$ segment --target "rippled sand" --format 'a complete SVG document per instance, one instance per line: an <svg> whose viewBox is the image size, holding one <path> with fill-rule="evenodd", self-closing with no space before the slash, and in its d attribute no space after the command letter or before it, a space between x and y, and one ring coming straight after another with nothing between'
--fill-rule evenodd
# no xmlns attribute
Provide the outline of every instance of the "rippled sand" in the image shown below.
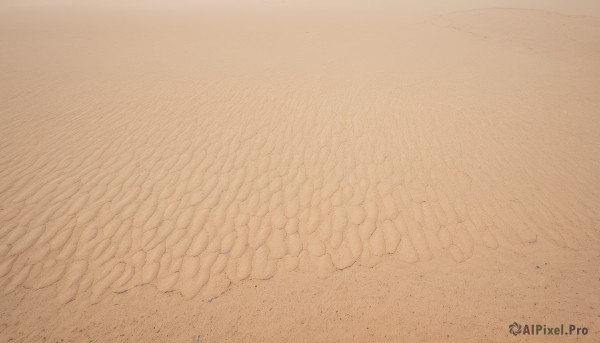
<svg viewBox="0 0 600 343"><path fill-rule="evenodd" d="M600 269L600 24L598 4L586 3L488 1L485 7L475 1L413 4L361 3L235 2L169 5L136 3L8 2L0 5L0 323L2 341L192 341L197 334L205 341L296 341L507 340L509 323L575 324L591 328L587 340L600 336Z"/></svg>

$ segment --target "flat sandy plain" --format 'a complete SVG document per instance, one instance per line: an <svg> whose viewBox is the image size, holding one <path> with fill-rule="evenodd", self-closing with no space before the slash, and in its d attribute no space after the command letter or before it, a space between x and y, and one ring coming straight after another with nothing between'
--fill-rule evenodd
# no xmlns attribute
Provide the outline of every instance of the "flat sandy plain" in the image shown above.
<svg viewBox="0 0 600 343"><path fill-rule="evenodd" d="M587 326L588 336L553 338L557 341L600 341L600 6L598 1L236 1L165 3L154 1L3 1L0 5L0 342L192 342L197 334L203 342L544 341L552 337L511 337L509 323Z"/></svg>

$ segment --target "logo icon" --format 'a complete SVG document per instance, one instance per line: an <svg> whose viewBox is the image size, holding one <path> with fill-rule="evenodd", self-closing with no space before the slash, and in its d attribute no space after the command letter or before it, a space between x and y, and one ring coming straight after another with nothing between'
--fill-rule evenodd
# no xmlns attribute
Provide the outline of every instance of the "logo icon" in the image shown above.
<svg viewBox="0 0 600 343"><path fill-rule="evenodd" d="M515 336L516 336L521 333L522 330L522 326L516 322L513 322L513 323L509 325L509 332Z"/></svg>

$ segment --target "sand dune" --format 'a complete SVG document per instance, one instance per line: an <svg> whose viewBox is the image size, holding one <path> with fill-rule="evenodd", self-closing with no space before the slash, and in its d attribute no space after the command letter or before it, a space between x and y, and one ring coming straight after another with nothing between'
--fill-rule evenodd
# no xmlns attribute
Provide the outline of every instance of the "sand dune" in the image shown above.
<svg viewBox="0 0 600 343"><path fill-rule="evenodd" d="M191 341L195 333L212 340L287 340L286 331L301 341L375 341L508 338L507 325L516 320L574 322L591 327L590 339L600 334L597 307L599 233L600 144L600 21L591 8L586 16L549 5L517 9L498 1L484 9L469 3L415 6L387 5L344 7L274 3L231 8L219 5L169 7L160 11L149 5L4 5L0 27L0 124L0 271L1 337L25 342L42 339ZM500 317L481 332L447 318L477 313L477 305ZM559 308L506 307L519 293L564 302ZM526 275L550 260L554 265L545 281ZM276 310L263 319L253 320L266 301ZM173 319L196 311L203 314L197 323ZM151 311L153 318L132 323L130 318ZM443 330L429 328L431 317L444 322ZM447 304L444 318L435 312L435 304ZM470 284L480 287L468 301ZM480 330L489 316L474 320ZM123 312L112 316L113 306L123 306ZM338 321L338 308L349 316ZM307 306L304 312L291 311L296 306Z"/></svg>

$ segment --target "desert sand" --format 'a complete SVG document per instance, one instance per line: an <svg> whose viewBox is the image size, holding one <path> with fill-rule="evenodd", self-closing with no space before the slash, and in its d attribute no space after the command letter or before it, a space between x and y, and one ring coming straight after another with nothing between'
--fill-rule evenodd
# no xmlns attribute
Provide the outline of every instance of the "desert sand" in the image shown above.
<svg viewBox="0 0 600 343"><path fill-rule="evenodd" d="M9 1L0 3L0 341L7 342L266 342L532 341L547 341L548 336L511 337L508 324L576 325L590 329L588 335L553 339L600 341L600 4L596 1L357 1L84 1Z"/></svg>

